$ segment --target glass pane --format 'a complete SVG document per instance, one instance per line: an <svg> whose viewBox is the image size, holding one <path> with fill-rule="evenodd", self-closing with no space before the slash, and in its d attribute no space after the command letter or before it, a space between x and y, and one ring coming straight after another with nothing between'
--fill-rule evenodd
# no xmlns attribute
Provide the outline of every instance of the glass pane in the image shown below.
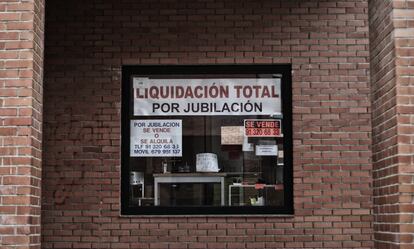
<svg viewBox="0 0 414 249"><path fill-rule="evenodd" d="M206 113L201 116L199 112L201 107L196 105L188 108L195 108L189 112L195 115L174 115L174 111L179 112L178 107L172 103L164 110L172 115L163 115L162 110L156 115L144 115L148 110L131 111L130 118L131 155L129 159L130 183L129 206L133 207L146 206L163 206L167 207L190 206L271 206L280 207L284 206L284 195L283 170L284 166L283 131L281 125L282 113L263 115L254 111L252 115L233 113L227 115ZM144 90L138 93L131 83L131 93L146 97ZM130 110L137 108L132 100ZM154 104L148 108L155 108ZM193 102L187 100L186 104ZM241 108L239 103L237 108Z"/></svg>

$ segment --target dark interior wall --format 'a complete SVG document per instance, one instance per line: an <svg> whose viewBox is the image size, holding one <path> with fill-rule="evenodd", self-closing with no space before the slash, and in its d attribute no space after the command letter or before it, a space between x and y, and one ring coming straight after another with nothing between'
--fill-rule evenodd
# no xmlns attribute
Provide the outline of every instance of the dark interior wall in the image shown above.
<svg viewBox="0 0 414 249"><path fill-rule="evenodd" d="M47 1L46 29L44 129L44 146L42 214L42 248L304 248L372 248L371 130L368 42L368 2L363 0L333 1L329 0L299 1L189 1L161 0L157 1L107 0L75 1ZM294 201L295 215L291 217L205 217L119 217L121 64L238 64L242 63L291 63L293 68Z"/></svg>

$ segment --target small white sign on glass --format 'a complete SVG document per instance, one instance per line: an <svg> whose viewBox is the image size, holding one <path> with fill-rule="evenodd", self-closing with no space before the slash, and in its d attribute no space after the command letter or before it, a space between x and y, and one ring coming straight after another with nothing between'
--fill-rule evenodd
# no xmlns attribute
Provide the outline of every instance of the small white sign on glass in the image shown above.
<svg viewBox="0 0 414 249"><path fill-rule="evenodd" d="M218 162L217 155L213 153L201 153L196 155L196 171L199 172L217 172L221 169L218 168Z"/></svg>
<svg viewBox="0 0 414 249"><path fill-rule="evenodd" d="M175 120L157 119L155 120L131 120L130 153L131 157L182 157L182 120Z"/></svg>
<svg viewBox="0 0 414 249"><path fill-rule="evenodd" d="M256 156L277 156L278 154L278 149L277 145L256 145Z"/></svg>

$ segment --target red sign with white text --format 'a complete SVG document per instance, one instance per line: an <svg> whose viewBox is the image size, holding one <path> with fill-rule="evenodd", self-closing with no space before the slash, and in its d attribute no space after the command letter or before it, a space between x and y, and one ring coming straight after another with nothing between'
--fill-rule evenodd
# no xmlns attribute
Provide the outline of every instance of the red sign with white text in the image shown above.
<svg viewBox="0 0 414 249"><path fill-rule="evenodd" d="M244 119L244 124L245 136L248 137L280 137L282 136L281 129L281 120L271 119L246 119L245 121Z"/></svg>

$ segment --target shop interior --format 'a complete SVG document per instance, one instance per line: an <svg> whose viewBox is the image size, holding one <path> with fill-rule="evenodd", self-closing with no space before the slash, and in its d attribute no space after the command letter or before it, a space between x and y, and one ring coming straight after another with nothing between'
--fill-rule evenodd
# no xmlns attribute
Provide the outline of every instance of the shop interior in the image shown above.
<svg viewBox="0 0 414 249"><path fill-rule="evenodd" d="M130 181L129 206L135 207L144 206L164 206L168 207L187 206L284 206L283 168L284 164L283 147L283 134L266 136L267 135L247 136L245 124L246 120L270 120L280 121L280 117L258 116L173 116L172 120L182 120L182 157L165 157L161 156L147 157L129 157ZM161 117L147 117L140 117L140 119L157 120ZM280 133L283 130L279 126Z"/></svg>

